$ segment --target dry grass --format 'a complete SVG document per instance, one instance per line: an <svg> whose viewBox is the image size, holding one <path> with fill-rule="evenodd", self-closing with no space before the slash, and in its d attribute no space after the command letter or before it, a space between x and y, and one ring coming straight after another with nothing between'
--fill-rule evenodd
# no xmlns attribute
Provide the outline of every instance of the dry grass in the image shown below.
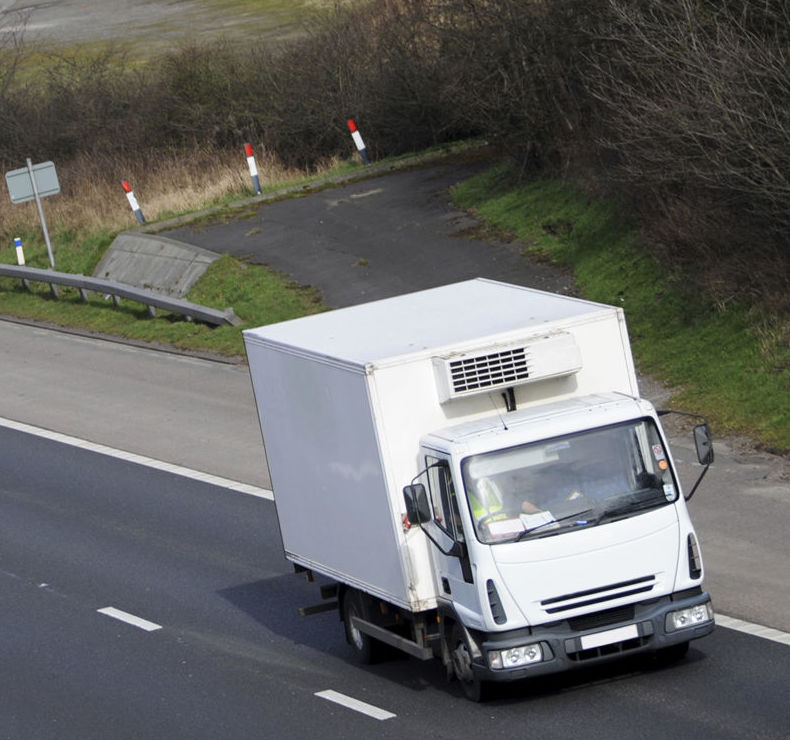
<svg viewBox="0 0 790 740"><path fill-rule="evenodd" d="M170 152L135 160L83 154L62 166L56 165L62 193L45 199L42 203L50 232L61 231L83 234L104 231L112 232L132 227L137 223L122 186L122 180L128 180L147 221L155 221L172 215L193 211L253 192L252 185L243 149L232 151L207 148L200 148L187 152ZM4 244L9 244L17 234L40 235L39 218L33 201L0 209L0 238ZM285 167L269 152L255 153L262 188L266 189L304 178L307 173ZM4 178L0 184L0 198L9 199Z"/></svg>

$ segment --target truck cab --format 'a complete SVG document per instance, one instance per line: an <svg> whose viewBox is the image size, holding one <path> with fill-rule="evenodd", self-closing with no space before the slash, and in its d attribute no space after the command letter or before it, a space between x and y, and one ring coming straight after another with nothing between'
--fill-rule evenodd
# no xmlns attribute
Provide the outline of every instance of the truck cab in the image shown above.
<svg viewBox="0 0 790 740"><path fill-rule="evenodd" d="M620 655L642 652L682 655L691 640L713 631L713 615L709 596L701 588L703 569L699 547L672 458L655 409L646 401L614 393L592 395L469 422L426 435L421 441L422 484L407 489L407 495L425 491L421 510L408 506L433 543L432 559L448 651L458 677L473 694L484 681L500 681L565 670Z"/></svg>

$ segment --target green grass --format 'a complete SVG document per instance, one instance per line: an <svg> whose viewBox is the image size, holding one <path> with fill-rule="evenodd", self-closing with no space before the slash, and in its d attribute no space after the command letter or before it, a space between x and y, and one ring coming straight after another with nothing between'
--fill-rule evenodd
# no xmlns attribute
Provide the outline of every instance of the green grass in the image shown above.
<svg viewBox="0 0 790 740"><path fill-rule="evenodd" d="M572 267L579 292L586 298L624 307L639 370L656 375L675 390L672 405L706 414L719 434L744 433L759 441L766 449L782 453L790 451L790 349L783 333L771 333L776 322L742 306L716 307L687 287L691 284L639 248L637 233L613 205L594 200L572 184L552 180L516 184L506 168L495 168L457 187L453 193L457 205L474 210L485 222L525 243L525 253Z"/></svg>

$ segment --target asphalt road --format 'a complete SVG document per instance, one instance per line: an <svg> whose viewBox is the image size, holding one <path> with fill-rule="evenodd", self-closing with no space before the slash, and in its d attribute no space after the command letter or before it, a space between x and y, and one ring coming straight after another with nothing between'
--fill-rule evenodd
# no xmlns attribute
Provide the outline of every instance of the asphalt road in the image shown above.
<svg viewBox="0 0 790 740"><path fill-rule="evenodd" d="M270 486L247 366L205 361L183 355L142 350L133 346L8 322L0 322L0 416L20 421L194 469L264 487Z"/></svg>
<svg viewBox="0 0 790 740"><path fill-rule="evenodd" d="M570 275L550 266L527 261L520 255L523 245L496 240L482 241L469 237L479 225L464 212L452 207L447 190L479 169L480 163L460 164L454 161L423 169L398 172L330 189L304 197L283 200L260 207L255 214L233 222L178 228L167 232L167 237L266 265L300 283L319 288L327 306L342 307L477 277L496 279L558 293L572 292Z"/></svg>
<svg viewBox="0 0 790 740"><path fill-rule="evenodd" d="M582 734L586 738L783 738L787 730L786 677L790 671L790 648L723 628L694 643L687 659L668 668L643 659L576 674L506 687L494 701L481 706L465 701L457 684L447 684L437 663L404 659L367 667L355 666L335 613L299 619L296 608L316 601L316 588L291 572L283 559L272 503L26 434L0 429L0 658L0 737L21 740L117 738L286 738L523 737L525 732L552 739ZM348 700L366 703L353 709Z"/></svg>

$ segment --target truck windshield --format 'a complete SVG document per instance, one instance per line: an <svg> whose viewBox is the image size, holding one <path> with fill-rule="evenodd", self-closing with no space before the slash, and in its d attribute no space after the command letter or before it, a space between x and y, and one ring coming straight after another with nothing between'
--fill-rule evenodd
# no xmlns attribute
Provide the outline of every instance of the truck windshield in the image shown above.
<svg viewBox="0 0 790 740"><path fill-rule="evenodd" d="M462 462L464 485L478 540L489 544L509 542L553 535L579 528L596 526L638 514L677 501L678 490L663 443L652 419L642 419L635 421L469 457Z"/></svg>

